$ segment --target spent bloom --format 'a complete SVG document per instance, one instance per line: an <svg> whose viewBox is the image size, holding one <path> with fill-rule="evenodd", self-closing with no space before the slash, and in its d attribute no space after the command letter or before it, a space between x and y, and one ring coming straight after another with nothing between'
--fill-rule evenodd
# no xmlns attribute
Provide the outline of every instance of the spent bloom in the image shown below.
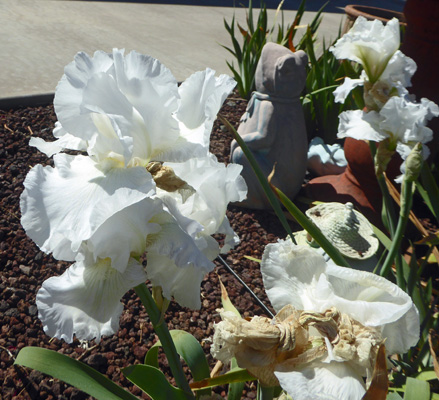
<svg viewBox="0 0 439 400"><path fill-rule="evenodd" d="M399 21L395 18L391 20L385 25L379 20L369 21L360 16L356 20L352 28L330 48L337 59L346 59L362 64L363 70L360 79L354 79L346 78L344 83L334 92L337 102L344 102L346 97L353 88L360 85L364 85L366 90L366 104L370 104L374 108L380 107L391 95L398 94L402 95L407 93L406 87L410 86L410 80L416 69L416 64L412 59L406 56L399 50L400 42L400 34Z"/></svg>
<svg viewBox="0 0 439 400"><path fill-rule="evenodd" d="M275 377L283 389L296 400L315 399L341 400L361 399L366 389L365 379L370 379L379 345L384 341L389 354L403 353L416 344L419 337L419 314L410 297L393 283L372 273L336 266L332 261L326 262L324 258L314 250L306 246L298 246L289 241L282 241L268 245L264 251L261 267L266 292L274 308L278 313L271 322L264 321L263 329L256 329L260 321L254 324L252 336L241 337L250 327L248 321L239 321L230 315L223 315L224 320L216 326L214 353L224 358L235 355L239 365L250 366L249 370L259 378L255 363L271 378ZM243 350L245 345L250 349L248 357Z"/></svg>
<svg viewBox="0 0 439 400"><path fill-rule="evenodd" d="M224 214L229 201L240 201L246 196L246 186L240 174L241 166L221 164L209 151L210 133L219 108L236 83L226 75L217 76L209 69L194 74L179 86L170 71L157 60L134 51L124 56L124 51L115 49L111 54L96 52L93 57L79 52L68 66L57 87L54 103L58 121L54 130L55 141L49 143L34 137L29 143L53 159L54 167L38 165L31 169L24 183L25 189L21 197L22 226L43 252L50 253L57 259L76 262L63 275L48 279L37 294L37 305L46 333L72 342L74 333L81 339L90 339L115 332L122 309L119 300L126 291L148 279L156 286L161 286L166 297L173 297L182 305L195 308L200 306L199 294L201 281L205 273L213 269L212 261L220 251L211 234L225 233L226 249L238 241ZM148 256L146 269L139 260L146 251ZM76 155L66 154L63 150L76 150Z"/></svg>

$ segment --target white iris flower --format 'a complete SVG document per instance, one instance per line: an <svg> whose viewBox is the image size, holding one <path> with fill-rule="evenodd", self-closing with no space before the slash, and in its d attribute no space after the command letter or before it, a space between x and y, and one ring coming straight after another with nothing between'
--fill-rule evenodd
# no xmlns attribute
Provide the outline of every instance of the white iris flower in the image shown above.
<svg viewBox="0 0 439 400"><path fill-rule="evenodd" d="M219 245L209 236L215 233L225 233L232 244L236 239L224 213L229 202L244 200L247 186L240 174L241 166L220 164L209 151L210 132L221 105L235 85L234 80L224 74L219 77L211 70L195 73L179 86L170 71L151 57L132 52L125 56L123 50L114 49L112 54L97 52L92 57L80 52L68 66L56 90L54 105L58 120L54 132L57 141L48 143L34 137L29 143L54 159L54 167L35 166L27 175L21 200L22 224L28 234L42 250L58 259L77 262L61 276L47 280L38 294L37 301L42 321L48 334L71 341L74 335L87 339L116 331L121 308L119 300L126 291L149 278L153 284L162 286L165 295L188 307L199 307L200 282L205 274L213 269L212 261L219 252ZM146 251L148 252L146 274L136 260ZM67 155L62 150L80 150L80 155Z"/></svg>
<svg viewBox="0 0 439 400"><path fill-rule="evenodd" d="M297 364L292 368L285 368L281 363L274 373L283 389L296 400L315 399L336 400L361 399L365 392L364 377L369 377L372 371L371 356L379 344L376 339L386 339L385 345L389 354L404 353L418 342L420 329L418 312L409 296L394 284L383 278L371 273L336 266L332 261L326 262L322 256L308 247L294 245L290 240L267 245L262 258L261 270L267 294L274 308L278 312L284 307L290 305L299 310L304 310L310 316L335 310L349 322L351 332L357 332L356 337L349 336L348 342L343 342L343 330L340 330L338 336L332 341L323 334L327 348L327 355L309 363Z"/></svg>
<svg viewBox="0 0 439 400"><path fill-rule="evenodd" d="M346 78L343 84L334 93L336 102L344 102L349 92L357 86L367 84L367 88L378 104L384 104L386 99L390 96L394 87L399 95L407 93L406 87L410 86L410 80L416 70L416 63L398 50L400 45L400 34L399 21L395 18L391 20L385 25L379 20L369 21L360 16L356 20L352 28L330 48L337 59L347 59L361 64L364 69L360 79L354 79Z"/></svg>
<svg viewBox="0 0 439 400"><path fill-rule="evenodd" d="M390 151L397 151L404 161L410 152L418 142L425 144L432 140L433 134L432 130L426 126L429 120L435 117L439 116L439 107L434 103L426 99L421 99L420 103L411 102L404 97L400 97L394 96L389 99L379 112L373 111L366 112L361 110L347 111L340 114L340 119L338 135L339 138L350 137L359 140L369 140L377 142L389 141L386 145ZM423 146L423 156L425 160L429 154L429 150L427 146ZM404 165L403 163L400 170L404 171Z"/></svg>

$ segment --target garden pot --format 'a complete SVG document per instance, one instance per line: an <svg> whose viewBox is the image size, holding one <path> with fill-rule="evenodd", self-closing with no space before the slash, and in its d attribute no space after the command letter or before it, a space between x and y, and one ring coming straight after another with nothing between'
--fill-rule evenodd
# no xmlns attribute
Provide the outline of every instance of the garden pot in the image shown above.
<svg viewBox="0 0 439 400"><path fill-rule="evenodd" d="M405 17L403 13L391 10L376 7L357 5L347 5L345 8L345 12L347 17L343 31L343 34L350 30L358 16L362 16L368 20L372 20L377 19L385 23L386 23L393 18L397 18L400 22L400 25L406 26L406 22Z"/></svg>
<svg viewBox="0 0 439 400"><path fill-rule="evenodd" d="M343 203L350 202L373 224L383 229L381 218L382 196L380 188L375 174L373 161L368 143L362 140L353 139L349 137L345 139L344 148L347 165L345 172L339 175L330 175L314 178L305 187L305 195L313 200L328 202L339 202ZM387 175L391 180L400 174L399 167L402 161L398 154L395 154L389 164L387 171Z"/></svg>
<svg viewBox="0 0 439 400"><path fill-rule="evenodd" d="M407 22L407 26L401 50L405 54L414 59L417 65L417 70L412 79L412 87L409 88L410 93L415 94L418 102L422 98L427 98L439 105L439 76L438 72L439 68L439 0L407 0L405 5L404 12ZM433 118L428 125L435 132L433 141L429 143L429 147L432 153L430 159L437 156L439 144L439 118Z"/></svg>

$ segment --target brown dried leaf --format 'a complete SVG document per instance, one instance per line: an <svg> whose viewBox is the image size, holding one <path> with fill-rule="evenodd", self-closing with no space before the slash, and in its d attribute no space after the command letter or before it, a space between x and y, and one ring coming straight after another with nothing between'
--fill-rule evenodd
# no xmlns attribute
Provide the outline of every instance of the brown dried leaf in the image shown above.
<svg viewBox="0 0 439 400"><path fill-rule="evenodd" d="M296 23L297 23L297 20L295 20L293 25L291 27L288 36L288 47L292 52L296 52L296 49L293 43L293 35Z"/></svg>
<svg viewBox="0 0 439 400"><path fill-rule="evenodd" d="M273 166L272 170L268 176L267 179L269 184L271 185L271 181L273 178L275 174L276 170L276 166L277 162L275 162Z"/></svg>
<svg viewBox="0 0 439 400"><path fill-rule="evenodd" d="M237 23L238 28L246 41L248 42L246 43L250 42L251 38L252 37L250 33L242 27L241 27L239 23Z"/></svg>
<svg viewBox="0 0 439 400"><path fill-rule="evenodd" d="M434 370L437 377L439 380L439 361L438 359L439 347L438 343L439 335L432 330L430 330L428 338L430 350L433 360ZM434 336L434 343L433 345L433 341L432 336Z"/></svg>
<svg viewBox="0 0 439 400"><path fill-rule="evenodd" d="M435 232L437 233L427 234L429 235L425 236L420 240L414 243L417 244L435 245L439 245L439 232Z"/></svg>
<svg viewBox="0 0 439 400"><path fill-rule="evenodd" d="M223 308L227 311L231 311L237 315L237 316L241 316L239 312L233 304L230 299L228 295L227 291L220 278L218 274L218 279L220 284L221 292L221 299Z"/></svg>
<svg viewBox="0 0 439 400"><path fill-rule="evenodd" d="M384 344L381 344L378 351L370 387L362 398L362 400L385 400L387 396L389 380L388 382L388 376L386 360L385 348Z"/></svg>

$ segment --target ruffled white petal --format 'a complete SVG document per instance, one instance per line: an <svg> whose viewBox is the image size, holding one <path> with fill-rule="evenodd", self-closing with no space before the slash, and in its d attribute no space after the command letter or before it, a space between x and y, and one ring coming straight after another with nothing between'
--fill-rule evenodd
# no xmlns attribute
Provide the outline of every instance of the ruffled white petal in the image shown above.
<svg viewBox="0 0 439 400"><path fill-rule="evenodd" d="M425 126L429 119L435 116L439 115L439 108L435 103L427 101L416 103L408 101L404 98L395 96L389 99L380 112L382 119L379 125L381 129L392 133L395 140L405 143L414 142L426 143L431 141L433 133L431 129Z"/></svg>
<svg viewBox="0 0 439 400"><path fill-rule="evenodd" d="M246 197L247 191L247 187L244 180L240 175L243 166L235 164L225 165L217 161L215 156L211 155L203 158L194 158L184 163L165 163L170 166L178 176L190 185L196 192L184 202L182 200L180 196L173 195L178 203L178 208L183 215L196 221L204 227L203 235L210 235L218 233L218 229L223 225L228 202L242 201Z"/></svg>
<svg viewBox="0 0 439 400"><path fill-rule="evenodd" d="M342 312L347 314L364 325L382 328L382 335L386 338L386 348L389 353L405 353L410 347L415 346L419 339L420 327L418 312L410 297L397 286L386 279L372 273L340 267L329 261L326 271L329 285L328 297L328 303L332 303Z"/></svg>
<svg viewBox="0 0 439 400"><path fill-rule="evenodd" d="M143 157L136 152L143 148L146 137L152 150L151 158L155 159L170 146L174 145L179 136L178 124L173 115L178 109L178 87L177 82L171 71L154 58L132 51L124 59L122 51L113 50L118 87L141 117L144 125L143 130L140 135L134 138L134 157Z"/></svg>
<svg viewBox="0 0 439 400"><path fill-rule="evenodd" d="M331 262L326 263L323 257L313 250L304 246L296 246L290 241L279 241L278 243L267 245L262 258L261 270L267 294L274 308L278 311L285 305L290 304L299 309L323 312L327 309L334 307L366 326L381 328L383 337L387 338L386 345L388 352L392 353L399 352L403 353L416 344L419 337L419 320L418 311L408 295L398 287L389 281L377 275L367 272L337 266Z"/></svg>
<svg viewBox="0 0 439 400"><path fill-rule="evenodd" d="M425 123L435 117L439 117L439 106L433 102L425 98L421 98L421 107L426 110L424 122Z"/></svg>
<svg viewBox="0 0 439 400"><path fill-rule="evenodd" d="M46 334L64 340L70 344L73 340L73 336L81 340L90 340L94 338L99 342L101 335L112 335L119 328L119 318L123 309L120 299L130 289L144 282L146 277L142 267L137 261L131 259L123 274L117 271L111 267L109 261L102 260L93 265L86 265L82 262L77 262L70 267L60 276L47 279L37 293L36 302L41 320Z"/></svg>
<svg viewBox="0 0 439 400"><path fill-rule="evenodd" d="M177 84L171 73L155 59L132 52L124 59L120 52L114 51L116 78L110 75L101 74L91 78L84 92L83 106L91 112L100 113L109 117L124 143L128 138L133 142L129 159L139 159L148 161L160 157L161 153L171 146L173 146L179 137L178 124L173 115L177 108Z"/></svg>
<svg viewBox="0 0 439 400"><path fill-rule="evenodd" d="M334 92L333 93L335 97L334 101L340 103L344 103L347 97L351 91L355 88L364 84L364 79L352 79L348 77L346 77L343 83L343 84L336 88Z"/></svg>
<svg viewBox="0 0 439 400"><path fill-rule="evenodd" d="M350 137L359 140L369 140L379 142L390 136L387 132L380 128L380 124L383 118L377 112L371 111L367 113L360 110L355 110L353 111L348 111L342 112L339 116L339 127L337 137L340 138Z"/></svg>
<svg viewBox="0 0 439 400"><path fill-rule="evenodd" d="M365 393L365 389L362 377L355 374L354 370L344 363L335 362L327 363L318 363L311 366L298 367L296 371L286 372L275 371L274 373L278 379L281 387L295 400L361 400Z"/></svg>
<svg viewBox="0 0 439 400"><path fill-rule="evenodd" d="M65 131L59 122L57 121L54 128L53 135L59 139L51 142L47 142L40 138L34 137L30 138L29 145L32 147L36 147L40 151L45 154L49 157L62 151L65 149L80 151L87 151L87 143L83 140L67 133Z"/></svg>
<svg viewBox="0 0 439 400"><path fill-rule="evenodd" d="M123 157L125 164L128 164L133 156L135 138L143 138L144 122L128 100L120 90L113 76L102 73L93 75L88 81L82 93L82 99L81 110L82 114L90 114L90 118L95 127L95 134L88 140L95 145L88 150L90 155L95 155L96 160L101 160L107 157L110 152L116 153ZM151 148L148 142L142 141L141 146L143 158L147 159L151 152ZM109 142L106 146L104 142Z"/></svg>
<svg viewBox="0 0 439 400"><path fill-rule="evenodd" d="M380 80L387 80L391 85L401 89L411 86L411 78L414 74L416 72L417 66L414 60L409 57L405 55L399 50L397 50L390 59L387 65L380 78ZM400 91L400 95L402 94Z"/></svg>
<svg viewBox="0 0 439 400"><path fill-rule="evenodd" d="M225 217L220 227L219 227L217 232L225 235L223 248L222 246L221 251L221 253L226 253L240 243L239 237L238 236L233 230L227 217Z"/></svg>
<svg viewBox="0 0 439 400"><path fill-rule="evenodd" d="M318 284L319 279L325 279L324 275L326 267L326 263L323 257L319 254L310 249L303 246L295 246L289 241L282 240L275 244L268 244L265 248L262 259L261 270L266 291L272 305L277 312L281 310L285 305L290 304L300 310L315 310L314 298L314 291Z"/></svg>
<svg viewBox="0 0 439 400"><path fill-rule="evenodd" d="M146 271L148 279L156 286L161 286L165 297L169 299L173 298L181 305L191 308L200 308L200 285L204 276L214 268L213 260L219 253L218 243L212 238L208 236L204 237L196 233L193 237L184 229L184 225L178 223L183 219L175 219L169 214L163 213L155 217L153 221L159 223L161 227L160 232L149 237L149 244L147 248L147 264Z"/></svg>
<svg viewBox="0 0 439 400"><path fill-rule="evenodd" d="M165 297L169 299L173 297L176 302L182 306L192 309L198 309L201 307L200 294L200 289L201 283L205 275L213 270L214 265L212 262L209 267L193 264L189 264L185 266L177 266L174 261L165 255L162 255L154 251L149 251L147 257L147 265L146 270L147 276L154 286L161 286Z"/></svg>
<svg viewBox="0 0 439 400"><path fill-rule="evenodd" d="M393 54L398 50L400 43L399 21L394 18L385 25L379 20L368 21L362 17L358 17L351 30L342 37L330 49L338 59L347 59L362 64L370 81L374 82L379 79Z"/></svg>
<svg viewBox="0 0 439 400"><path fill-rule="evenodd" d="M58 84L55 94L54 103L55 111L60 122L66 131L75 136L85 140L89 140L95 135L96 131L94 124L89 113L83 114L81 109L82 105L83 91L92 76L99 73L114 73L113 62L111 55L101 51L96 51L92 59L88 54L81 52L75 55L74 61L69 64L65 67L63 76Z"/></svg>
<svg viewBox="0 0 439 400"><path fill-rule="evenodd" d="M217 114L224 101L236 84L232 78L226 75L215 77L215 71L207 68L206 70L197 72L190 76L179 88L179 93L181 100L177 113L177 117L181 124L182 136L189 142L195 144L201 144L203 148L208 149L211 130Z"/></svg>
<svg viewBox="0 0 439 400"><path fill-rule="evenodd" d="M117 168L104 171L88 157L59 154L54 156L55 168L38 165L31 170L27 176L24 183L25 189L20 200L22 215L22 224L28 234L44 252L53 253L55 258L69 261L73 261L83 241L90 239L103 223L118 212L153 195L155 190L155 185L150 175L145 169L140 167L127 169Z"/></svg>
<svg viewBox="0 0 439 400"><path fill-rule="evenodd" d="M177 82L170 72L158 60L133 52L124 57L124 51L115 49L112 54L97 52L92 58L81 52L75 57L75 61L66 67L65 74L58 86L55 98L55 109L60 122L69 133L94 144L89 150L90 154L101 160L106 154L101 149L106 147L124 157L126 165L137 159L147 162L175 143L179 136L178 123L173 115L178 108L178 93ZM111 144L106 146L102 142L109 140ZM119 146L114 142L120 140Z"/></svg>
<svg viewBox="0 0 439 400"><path fill-rule="evenodd" d="M56 92L55 107L59 120L68 133L89 142L88 153L98 161L115 154L122 158L126 165L144 165L151 160L166 161L184 161L196 156L206 156L208 152L210 134L214 120L223 102L235 85L233 79L225 75L216 78L213 71L209 69L194 74L178 88L177 82L169 70L157 60L151 57L132 52L125 56L123 50L114 49L112 54L97 52L92 58L81 52L75 57L75 61L68 66Z"/></svg>
<svg viewBox="0 0 439 400"><path fill-rule="evenodd" d="M105 215L111 214L112 204L102 204L96 213L101 214L104 221L88 240L83 244L79 250L80 254L91 262L96 262L98 258L110 258L112 267L121 272L123 272L131 256L138 257L144 253L148 237L159 232L161 228L159 224L152 222L155 215L163 211L162 203L158 200L149 199L149 198L124 208L105 220ZM95 217L99 218L99 214Z"/></svg>
<svg viewBox="0 0 439 400"><path fill-rule="evenodd" d="M206 270L212 268L212 263L198 247L196 235L192 236L179 224L179 220L175 219L171 214L163 213L155 216L151 221L160 225L161 228L159 232L149 237L147 249L148 252L154 252L168 257L174 261L180 267L184 267L192 264ZM201 240L201 247L206 247L205 242Z"/></svg>
<svg viewBox="0 0 439 400"><path fill-rule="evenodd" d="M163 148L158 157L161 161L178 162L183 162L194 157L204 157L209 154L209 148L210 136L214 120L222 104L235 85L235 81L226 75L215 77L215 71L208 69L193 74L178 87L179 101L179 105L175 118L178 123L180 135L177 141L167 148Z"/></svg>

